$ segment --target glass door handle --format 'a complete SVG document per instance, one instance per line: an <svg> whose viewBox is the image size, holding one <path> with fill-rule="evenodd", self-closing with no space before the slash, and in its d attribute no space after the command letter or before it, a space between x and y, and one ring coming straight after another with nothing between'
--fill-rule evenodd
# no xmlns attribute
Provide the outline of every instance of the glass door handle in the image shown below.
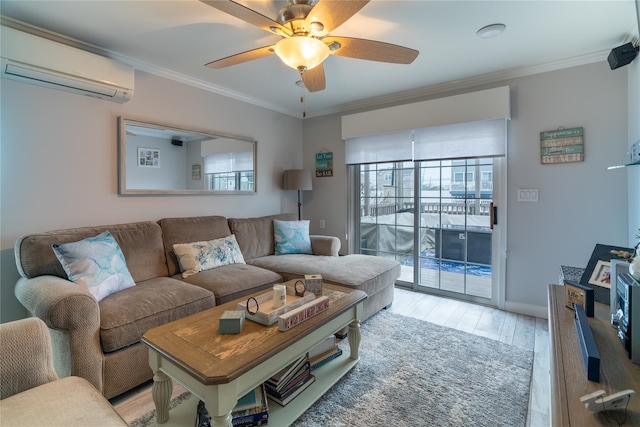
<svg viewBox="0 0 640 427"><path fill-rule="evenodd" d="M494 229L494 225L497 225L498 221L497 220L497 205L496 207L492 201L490 204L490 229L492 230Z"/></svg>

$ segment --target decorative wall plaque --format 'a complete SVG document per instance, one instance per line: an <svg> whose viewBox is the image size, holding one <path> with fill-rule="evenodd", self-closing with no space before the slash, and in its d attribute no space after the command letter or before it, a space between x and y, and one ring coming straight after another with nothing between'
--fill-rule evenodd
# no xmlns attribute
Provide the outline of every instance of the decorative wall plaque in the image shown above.
<svg viewBox="0 0 640 427"><path fill-rule="evenodd" d="M320 152L316 154L316 177L333 177L333 153L326 151L324 152Z"/></svg>
<svg viewBox="0 0 640 427"><path fill-rule="evenodd" d="M540 132L541 164L548 164L584 161L584 128L579 127L577 128L565 129L563 128L552 131Z"/></svg>

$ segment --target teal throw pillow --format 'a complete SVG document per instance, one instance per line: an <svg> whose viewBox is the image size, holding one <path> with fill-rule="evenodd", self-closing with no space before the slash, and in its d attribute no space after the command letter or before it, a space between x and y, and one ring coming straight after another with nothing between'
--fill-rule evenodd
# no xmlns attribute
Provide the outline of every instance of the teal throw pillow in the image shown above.
<svg viewBox="0 0 640 427"><path fill-rule="evenodd" d="M182 277L186 278L199 272L212 269L231 264L246 264L234 234L227 237L206 241L187 243L174 244L173 247L182 273Z"/></svg>
<svg viewBox="0 0 640 427"><path fill-rule="evenodd" d="M274 237L275 251L276 255L293 254L313 254L309 234L309 220L293 221L289 221L273 220L274 228Z"/></svg>
<svg viewBox="0 0 640 427"><path fill-rule="evenodd" d="M99 301L114 293L136 285L126 265L125 259L120 247L115 239L109 231L105 231L97 236L84 239L80 241L60 244L53 244L52 248L68 277L70 281L85 287Z"/></svg>

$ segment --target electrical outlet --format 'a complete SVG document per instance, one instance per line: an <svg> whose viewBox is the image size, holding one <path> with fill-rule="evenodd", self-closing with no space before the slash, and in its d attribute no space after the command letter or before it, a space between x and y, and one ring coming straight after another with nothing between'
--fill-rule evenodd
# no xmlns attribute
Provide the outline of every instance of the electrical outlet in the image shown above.
<svg viewBox="0 0 640 427"><path fill-rule="evenodd" d="M325 221L326 220L322 219L319 221L319 225L320 229L324 229L325 227Z"/></svg>

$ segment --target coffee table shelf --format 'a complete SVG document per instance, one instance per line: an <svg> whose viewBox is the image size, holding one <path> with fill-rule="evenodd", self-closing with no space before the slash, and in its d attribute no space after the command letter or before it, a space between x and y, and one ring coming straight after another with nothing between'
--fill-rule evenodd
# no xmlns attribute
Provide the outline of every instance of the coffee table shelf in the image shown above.
<svg viewBox="0 0 640 427"><path fill-rule="evenodd" d="M283 407L269 399L269 425L281 427L289 426L320 398L324 394L343 376L357 364L357 360L353 360L349 358L350 350L346 345L341 356L312 371L317 380L287 405ZM161 425L164 427L193 427L196 414L196 410L199 399L193 395L170 411L170 417L167 423Z"/></svg>

